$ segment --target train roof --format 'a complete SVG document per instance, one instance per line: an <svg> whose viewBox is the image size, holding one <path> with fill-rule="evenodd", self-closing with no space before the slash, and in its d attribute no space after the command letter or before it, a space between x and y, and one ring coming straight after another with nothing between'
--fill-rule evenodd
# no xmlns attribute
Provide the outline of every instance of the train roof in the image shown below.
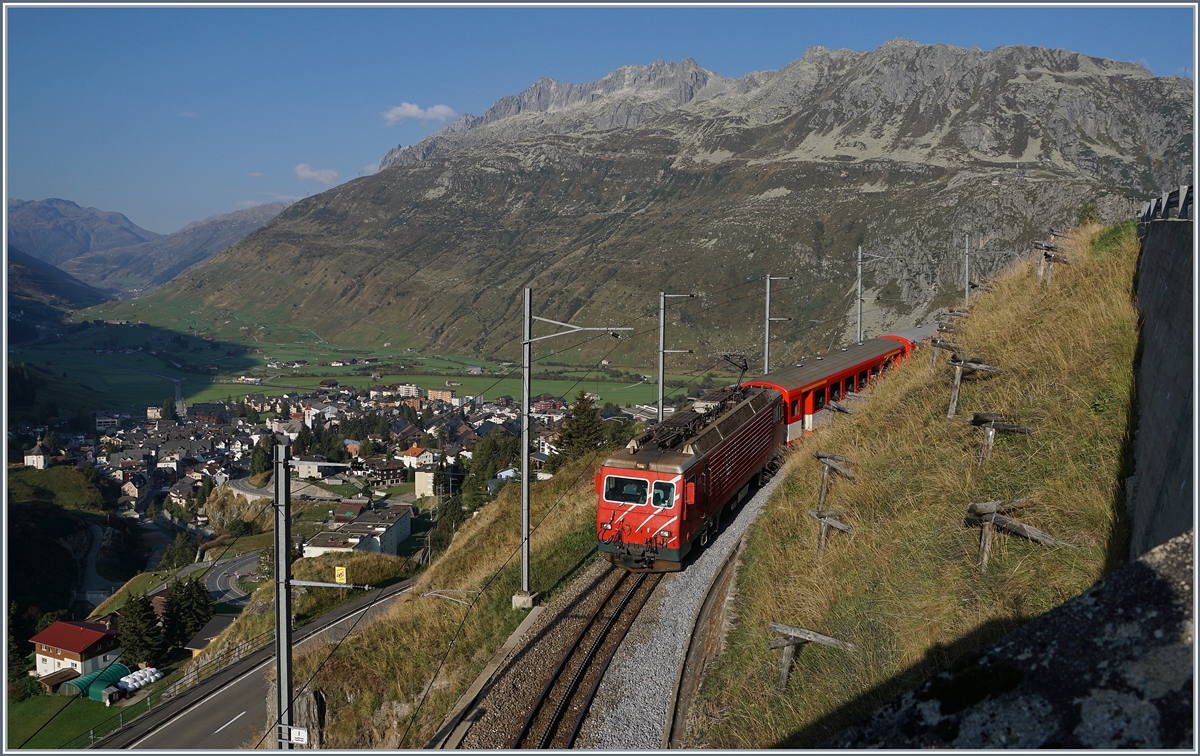
<svg viewBox="0 0 1200 756"><path fill-rule="evenodd" d="M831 352L818 359L811 358L803 364L774 371L766 375L746 382L751 385L770 386L789 392L817 383L830 376L855 367L863 363L900 352L904 349L904 345L893 339L876 338L853 345L841 351Z"/></svg>
<svg viewBox="0 0 1200 756"><path fill-rule="evenodd" d="M645 470L664 473L681 474L757 414L770 406L778 393L769 388L744 385L739 388L725 388L710 392L693 403L693 408L676 412L667 419L631 440L626 447L612 454L603 464L607 467Z"/></svg>
<svg viewBox="0 0 1200 756"><path fill-rule="evenodd" d="M916 343L936 335L937 331L937 323L929 324L908 329L893 332L883 335L889 337L897 337L902 338L912 343Z"/></svg>

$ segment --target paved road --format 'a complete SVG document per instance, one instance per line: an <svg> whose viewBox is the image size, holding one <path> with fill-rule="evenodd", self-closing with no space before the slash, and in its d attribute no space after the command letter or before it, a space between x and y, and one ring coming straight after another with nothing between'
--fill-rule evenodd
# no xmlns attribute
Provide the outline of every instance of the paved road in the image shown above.
<svg viewBox="0 0 1200 756"><path fill-rule="evenodd" d="M192 690L165 704L120 732L96 743L97 749L134 748L156 750L198 749L202 750L237 749L264 730L266 724L266 702L271 693L265 682L265 673L274 666L273 646L252 655ZM384 588L379 596L375 590L295 630L294 648L301 648L305 642L335 640L355 629L360 629L387 610L393 600L409 589L410 580Z"/></svg>
<svg viewBox="0 0 1200 756"><path fill-rule="evenodd" d="M313 500L325 500L336 501L340 499L338 495L319 487L303 481L293 480L291 484L291 495L294 500L303 495L311 496ZM259 489L249 484L247 477L228 480L227 484L236 492L245 495L248 499L259 498L272 498L274 494L273 486L269 486Z"/></svg>
<svg viewBox="0 0 1200 756"><path fill-rule="evenodd" d="M238 607L242 607L249 602L250 595L242 591L237 587L236 576L254 569L258 560L258 552L250 552L244 555L215 564L205 577L206 588L216 601L226 603Z"/></svg>
<svg viewBox="0 0 1200 756"><path fill-rule="evenodd" d="M95 565L102 542L103 532L101 528L94 523L88 523L91 537L91 542L85 565L82 591L111 591L121 587L124 583L107 580L97 573Z"/></svg>
<svg viewBox="0 0 1200 756"><path fill-rule="evenodd" d="M246 478L238 478L227 481L226 485L230 486L235 492L245 495L248 499L252 500L255 498L273 498L274 494L273 487L268 486L261 489L251 486Z"/></svg>

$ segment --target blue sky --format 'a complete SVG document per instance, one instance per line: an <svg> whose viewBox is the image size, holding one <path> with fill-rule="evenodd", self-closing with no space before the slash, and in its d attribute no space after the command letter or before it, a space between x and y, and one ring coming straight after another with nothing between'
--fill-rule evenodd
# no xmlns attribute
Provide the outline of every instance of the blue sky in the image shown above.
<svg viewBox="0 0 1200 756"><path fill-rule="evenodd" d="M193 221L275 199L300 199L367 173L392 146L413 144L461 113L480 114L501 97L519 92L543 76L574 83L591 81L622 65L691 58L712 72L731 77L783 67L813 45L868 51L895 37L986 49L1011 43L1063 48L1095 56L1140 62L1157 75L1194 76L1194 19L1191 7L929 8L878 7L706 8L266 8L198 7L186 8L6 7L6 196L26 200L56 197L123 214L149 230L168 234Z"/></svg>

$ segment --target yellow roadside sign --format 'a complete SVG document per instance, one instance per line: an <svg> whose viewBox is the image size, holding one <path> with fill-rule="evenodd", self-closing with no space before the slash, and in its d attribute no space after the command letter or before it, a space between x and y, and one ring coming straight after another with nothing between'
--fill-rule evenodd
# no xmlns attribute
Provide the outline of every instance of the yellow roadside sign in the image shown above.
<svg viewBox="0 0 1200 756"><path fill-rule="evenodd" d="M335 582L339 584L346 584L347 581L346 576L346 567L335 567Z"/></svg>

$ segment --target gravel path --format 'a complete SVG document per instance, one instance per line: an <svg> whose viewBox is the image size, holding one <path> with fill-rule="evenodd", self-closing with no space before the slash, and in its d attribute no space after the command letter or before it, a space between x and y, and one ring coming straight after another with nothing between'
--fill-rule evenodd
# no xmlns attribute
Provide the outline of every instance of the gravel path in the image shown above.
<svg viewBox="0 0 1200 756"><path fill-rule="evenodd" d="M779 472L745 504L721 534L683 571L670 576L661 583L655 596L634 625L600 688L590 716L582 728L576 747L610 750L647 750L660 748L679 666L687 647L692 622L704 599L709 584L741 536L756 518L777 485L787 476L787 465Z"/></svg>

